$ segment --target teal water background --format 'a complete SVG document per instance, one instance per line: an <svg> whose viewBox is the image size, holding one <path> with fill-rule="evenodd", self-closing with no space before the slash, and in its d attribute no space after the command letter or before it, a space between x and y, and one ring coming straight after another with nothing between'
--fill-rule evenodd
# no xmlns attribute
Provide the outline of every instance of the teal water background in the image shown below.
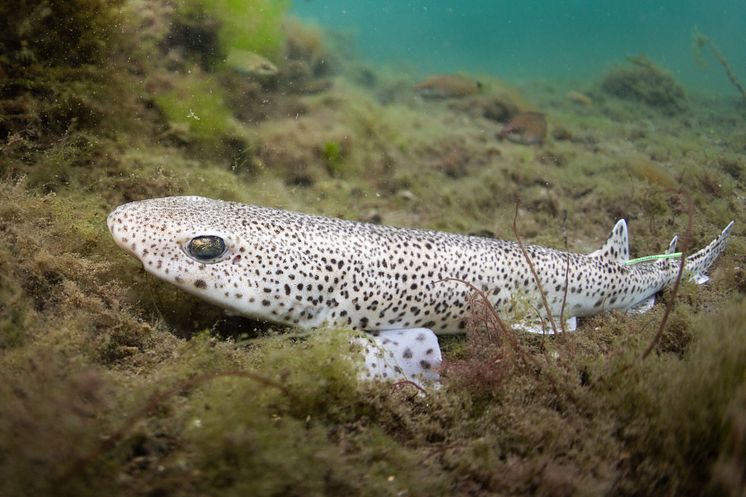
<svg viewBox="0 0 746 497"><path fill-rule="evenodd" d="M739 96L710 52L703 52L704 65L697 62L692 51L694 26L717 43L742 81L746 81L746 0L669 0L647 1L570 0L564 1L536 0L439 0L435 1L391 0L295 0L293 11L301 18L314 20L323 26L351 34L361 56L420 75L439 72L487 73L511 81L538 79L564 80L570 85L589 85L600 77L607 68L629 56L643 53L668 70L691 91Z"/></svg>

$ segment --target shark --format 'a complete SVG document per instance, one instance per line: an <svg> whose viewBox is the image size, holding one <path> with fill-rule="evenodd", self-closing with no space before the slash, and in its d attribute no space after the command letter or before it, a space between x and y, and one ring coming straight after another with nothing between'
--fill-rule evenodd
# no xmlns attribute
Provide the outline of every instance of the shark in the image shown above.
<svg viewBox="0 0 746 497"><path fill-rule="evenodd" d="M112 210L106 222L116 244L137 258L149 273L234 314L306 329L352 329L366 334L353 340L363 350L363 378L437 382L442 358L437 336L465 331L473 288L480 290L498 312L512 312L518 300L527 304L533 315L516 329L545 332L547 319L563 320L574 330L576 318L613 310L647 309L656 294L676 280L680 261L675 259L676 236L668 246L669 257L629 264L628 224L620 219L600 249L584 254L491 238L365 223L196 196L177 196L129 202ZM709 245L685 258L685 269L688 276L701 284L715 259L725 250L733 221Z"/></svg>

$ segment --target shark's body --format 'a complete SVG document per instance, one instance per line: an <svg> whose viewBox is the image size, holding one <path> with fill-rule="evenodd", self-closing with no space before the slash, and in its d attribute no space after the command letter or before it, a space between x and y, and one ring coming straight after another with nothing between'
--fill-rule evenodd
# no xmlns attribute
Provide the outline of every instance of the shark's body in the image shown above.
<svg viewBox="0 0 746 497"><path fill-rule="evenodd" d="M483 291L498 310L510 309L518 295L536 311L536 318L546 318L538 287L520 246L514 242L431 231L375 225L196 197L172 197L128 203L113 210L107 221L116 243L140 259L147 271L213 303L241 315L308 328L327 326L367 331L406 330L423 327L439 334L463 331L468 313L469 283ZM620 220L602 248L590 254L573 254L533 245L525 246L555 318L592 315L609 309L626 309L646 300L675 280L679 261L665 260L633 265L623 264L628 258L627 226ZM709 246L687 258L686 269L695 277L701 277L724 248L733 222Z"/></svg>

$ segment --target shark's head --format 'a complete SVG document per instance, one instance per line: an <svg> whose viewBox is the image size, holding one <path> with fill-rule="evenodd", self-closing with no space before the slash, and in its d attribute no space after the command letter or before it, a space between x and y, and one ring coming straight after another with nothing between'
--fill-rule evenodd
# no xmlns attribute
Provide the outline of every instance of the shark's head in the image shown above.
<svg viewBox="0 0 746 497"><path fill-rule="evenodd" d="M116 243L141 261L146 270L156 276L202 298L237 312L246 313L247 294L253 286L248 275L251 265L247 263L247 253L253 244L240 235L246 232L246 218L240 210L246 206L194 196L184 196L153 199L128 203L118 207L109 214L107 224Z"/></svg>

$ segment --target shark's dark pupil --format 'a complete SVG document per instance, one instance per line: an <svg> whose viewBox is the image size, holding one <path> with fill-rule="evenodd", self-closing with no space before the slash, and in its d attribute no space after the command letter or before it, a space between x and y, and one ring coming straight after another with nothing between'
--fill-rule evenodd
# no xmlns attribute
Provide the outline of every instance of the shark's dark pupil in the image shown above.
<svg viewBox="0 0 746 497"><path fill-rule="evenodd" d="M200 236L192 239L187 246L187 250L190 255L196 259L202 261L210 261L219 257L224 254L226 248L224 240L222 238L215 236Z"/></svg>

